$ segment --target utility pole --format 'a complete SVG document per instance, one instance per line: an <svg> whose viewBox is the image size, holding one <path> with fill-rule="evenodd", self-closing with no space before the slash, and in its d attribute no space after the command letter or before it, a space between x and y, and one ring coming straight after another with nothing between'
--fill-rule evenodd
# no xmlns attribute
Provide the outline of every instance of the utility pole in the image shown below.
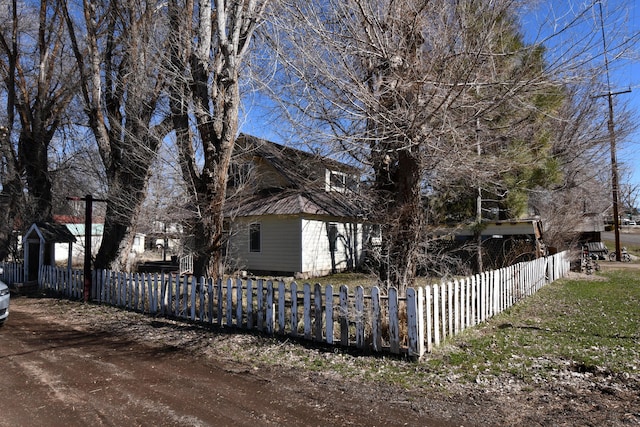
<svg viewBox="0 0 640 427"><path fill-rule="evenodd" d="M67 197L67 200L80 201L85 201L85 242L83 270L84 282L84 293L83 291L84 303L89 301L92 284L91 254L92 238L92 218L93 202L105 202L108 200L102 199L94 199L92 195L88 194L84 198L74 197Z"/></svg>
<svg viewBox="0 0 640 427"><path fill-rule="evenodd" d="M599 96L606 96L608 100L608 110L609 114L608 123L608 129L610 140L611 168L612 182L612 200L614 228L616 261L620 262L622 260L620 238L620 225L618 203L619 199L618 178L618 173L616 153L616 145L614 121L613 102L612 97L619 94L631 92L631 90L622 91L613 93L611 91L611 86L609 76L609 66L606 41L603 20L602 5L599 1L599 7L601 27L602 37L604 49L604 56L607 81L607 93Z"/></svg>
<svg viewBox="0 0 640 427"><path fill-rule="evenodd" d="M483 273L482 245L482 187L479 179L478 182L476 206L476 228L475 233L477 234L476 238L477 248L477 264L479 273ZM481 158L482 153L480 141L480 120L479 116L476 120L476 149L478 158Z"/></svg>
<svg viewBox="0 0 640 427"><path fill-rule="evenodd" d="M609 91L606 95L608 99L609 116L608 123L608 128L610 140L611 167L612 183L612 199L613 211L614 227L615 243L616 261L621 261L620 225L618 200L619 202L619 195L618 172L616 154L616 144L614 124L614 118L612 96L623 93L630 92L630 90L613 93Z"/></svg>

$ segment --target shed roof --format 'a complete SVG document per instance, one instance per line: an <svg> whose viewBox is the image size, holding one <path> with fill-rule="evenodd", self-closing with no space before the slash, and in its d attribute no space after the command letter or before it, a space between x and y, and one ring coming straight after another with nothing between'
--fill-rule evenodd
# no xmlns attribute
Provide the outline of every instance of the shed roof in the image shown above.
<svg viewBox="0 0 640 427"><path fill-rule="evenodd" d="M604 226L604 219L602 214L596 213L584 213L580 219L577 222L574 228L574 231L583 233L594 232L601 232L605 231Z"/></svg>
<svg viewBox="0 0 640 427"><path fill-rule="evenodd" d="M35 222L25 234L24 239L25 241L33 237L34 232L40 240L41 239L48 243L72 243L76 241L76 237L71 233L65 225L55 223L43 222Z"/></svg>

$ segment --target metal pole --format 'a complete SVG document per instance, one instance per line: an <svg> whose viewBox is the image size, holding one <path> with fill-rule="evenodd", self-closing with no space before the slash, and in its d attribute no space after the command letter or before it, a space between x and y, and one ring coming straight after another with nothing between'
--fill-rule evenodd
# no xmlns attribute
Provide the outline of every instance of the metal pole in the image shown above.
<svg viewBox="0 0 640 427"><path fill-rule="evenodd" d="M92 284L91 269L91 254L92 232L92 212L93 198L91 194L85 195L85 240L84 263L84 303L89 301Z"/></svg>
<svg viewBox="0 0 640 427"><path fill-rule="evenodd" d="M107 201L103 199L94 199L92 195L88 194L84 198L72 197L67 197L67 200L79 200L85 202L85 240L84 245L85 245L83 266L84 284L83 294L84 302L88 302L90 298L92 283L92 268L91 261L92 251L91 253L92 245L92 217L93 201L103 202Z"/></svg>

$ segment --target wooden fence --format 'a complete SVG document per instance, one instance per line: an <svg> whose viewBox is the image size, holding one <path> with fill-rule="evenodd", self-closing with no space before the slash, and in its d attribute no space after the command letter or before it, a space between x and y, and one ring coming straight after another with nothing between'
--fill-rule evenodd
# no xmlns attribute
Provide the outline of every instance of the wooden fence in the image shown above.
<svg viewBox="0 0 640 427"><path fill-rule="evenodd" d="M0 279L8 285L12 285L15 283L22 283L24 280L24 266L22 263L10 262L0 262Z"/></svg>
<svg viewBox="0 0 640 427"><path fill-rule="evenodd" d="M92 301L141 312L226 327L261 331L267 334L282 335L374 352L404 353L411 357L420 357L448 338L497 314L551 282L566 275L569 270L569 254L564 252L552 256L436 285L407 289L406 296L402 298L393 287L385 296L377 286L366 290L360 285L352 291L346 286L300 284L260 279L238 279L216 280L168 274L132 274L101 270L93 272ZM83 272L46 267L41 272L40 289L71 298L83 298Z"/></svg>

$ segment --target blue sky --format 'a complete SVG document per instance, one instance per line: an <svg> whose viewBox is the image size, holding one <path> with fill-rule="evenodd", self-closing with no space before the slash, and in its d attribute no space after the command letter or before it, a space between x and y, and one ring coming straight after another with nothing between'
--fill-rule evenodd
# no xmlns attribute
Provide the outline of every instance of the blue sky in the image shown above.
<svg viewBox="0 0 640 427"><path fill-rule="evenodd" d="M546 44L550 57L570 58L574 55L579 55L586 67L594 67L594 73L600 74L602 82L607 82L604 61L605 43L609 65L610 92L614 94L614 122L624 106L636 119L640 118L640 7L635 0L540 0L535 9L530 10L523 16L523 28L527 43L537 42L552 34ZM616 155L620 171L619 178L620 185L628 184L640 187L640 129L633 134L624 138L617 136L616 141ZM605 119L608 118L606 97L601 97L599 102L603 104ZM607 90L594 89L594 98L606 94ZM572 23L567 29L559 32L568 23Z"/></svg>
<svg viewBox="0 0 640 427"><path fill-rule="evenodd" d="M640 48L640 43L637 39L638 33L640 33L640 7L635 0L629 0L621 2L628 11L629 15L629 20L627 34L628 37L636 37L634 49L636 57L625 58L621 66L613 71L611 83L612 87L612 91L621 90L631 90L631 92L618 95L617 96L623 98L619 101L629 103L629 107L633 110L637 116L640 116L640 63L638 55ZM626 164L632 171L630 182L636 185L640 186L640 130L627 139L620 141L620 149L618 153L618 160Z"/></svg>
<svg viewBox="0 0 640 427"><path fill-rule="evenodd" d="M625 103L635 116L640 117L640 4L636 4L636 0L602 0L605 34L609 52L610 72L609 78L612 92L630 91L615 96L614 114ZM559 50L554 50L554 55L565 54L567 48L574 53L579 51L578 43L588 43L590 52L584 52L583 55L593 55L593 65L598 66L603 70L602 61L602 53L604 49L600 24L600 7L595 0L540 0L536 9L525 15L523 25L527 41L541 40L545 35L557 31L558 26L570 21L583 12L580 22L558 37L551 38L549 44L557 44ZM617 158L620 168L629 172L620 174L620 185L631 184L640 187L640 130L626 138L617 138ZM254 98L254 102L245 103L245 107L252 104L251 110L244 112L251 118L241 123L241 131L278 142L282 142L280 136L287 131L281 127L287 123L275 123L270 116L267 108L261 108L259 100ZM622 40L627 40L625 52L615 48ZM601 100L606 105L606 97ZM584 35L590 35L587 41Z"/></svg>

